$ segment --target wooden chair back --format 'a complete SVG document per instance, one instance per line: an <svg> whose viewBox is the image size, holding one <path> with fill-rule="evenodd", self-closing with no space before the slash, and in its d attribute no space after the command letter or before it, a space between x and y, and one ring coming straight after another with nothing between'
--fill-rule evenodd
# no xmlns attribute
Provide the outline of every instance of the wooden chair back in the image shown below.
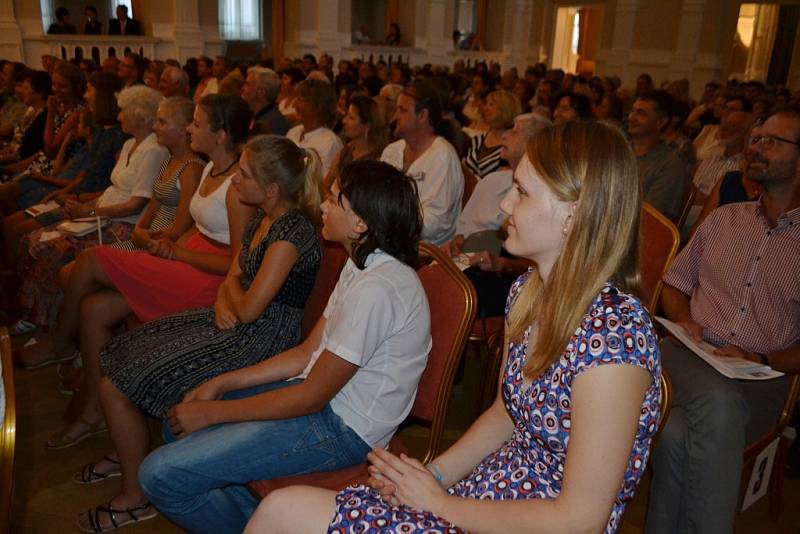
<svg viewBox="0 0 800 534"><path fill-rule="evenodd" d="M680 242L680 236L676 227L670 220L650 204L645 202L643 206L640 231L640 271L642 290L642 301L651 314L655 314L663 284L661 280L666 268L675 256Z"/></svg>
<svg viewBox="0 0 800 534"><path fill-rule="evenodd" d="M431 423L428 446L422 463L427 463L439 453L446 412L452 389L454 375L461 355L464 351L477 310L477 299L474 287L452 260L437 247L421 242L420 253L436 260L417 271L430 305L432 347L425 370L421 378L411 415Z"/></svg>
<svg viewBox="0 0 800 534"><path fill-rule="evenodd" d="M322 253L321 263L315 281L314 286L305 305L302 332L304 339L311 331L324 311L330 296L338 281L342 269L348 259L346 251L340 244L327 241L320 238Z"/></svg>

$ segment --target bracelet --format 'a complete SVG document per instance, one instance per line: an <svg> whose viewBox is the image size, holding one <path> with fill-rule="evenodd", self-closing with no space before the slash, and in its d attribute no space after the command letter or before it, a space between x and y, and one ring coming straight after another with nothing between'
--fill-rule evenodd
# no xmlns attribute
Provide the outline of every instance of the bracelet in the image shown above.
<svg viewBox="0 0 800 534"><path fill-rule="evenodd" d="M441 472L438 467L434 464L430 463L425 466L433 475L439 484L441 484L443 480L443 476Z"/></svg>

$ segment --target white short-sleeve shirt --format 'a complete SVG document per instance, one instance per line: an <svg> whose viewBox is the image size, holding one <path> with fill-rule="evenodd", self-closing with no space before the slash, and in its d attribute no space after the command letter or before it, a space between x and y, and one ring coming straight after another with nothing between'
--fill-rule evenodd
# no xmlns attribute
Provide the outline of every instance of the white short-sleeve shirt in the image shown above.
<svg viewBox="0 0 800 534"><path fill-rule="evenodd" d="M97 207L103 207L125 203L132 197L152 198L153 182L159 175L161 165L169 156L168 150L158 144L155 133L150 133L132 153L135 139L130 139L124 143L118 160L111 173L110 180L113 184L107 188L99 198L97 202ZM124 222L136 223L144 210L137 214L117 219Z"/></svg>
<svg viewBox="0 0 800 534"><path fill-rule="evenodd" d="M440 245L452 239L455 234L456 222L460 213L464 186L464 178L459 158L453 146L442 137L436 137L430 147L405 170L416 182L423 214L423 223L422 240ZM404 161L405 140L399 140L387 146L382 153L381 160L401 170L405 168Z"/></svg>
<svg viewBox="0 0 800 534"><path fill-rule="evenodd" d="M356 373L334 397L330 403L334 412L370 446L386 446L400 424L410 413L431 346L429 305L420 281L414 270L388 254L377 250L367 258L365 268L361 271L350 258L345 265L323 313L326 321L321 342L303 373L296 378L306 378L324 349L359 367Z"/></svg>
<svg viewBox="0 0 800 534"><path fill-rule="evenodd" d="M500 229L507 217L500 208L500 204L505 195L512 188L513 173L512 169L502 169L490 173L477 183L457 222L455 233L467 237L477 232Z"/></svg>
<svg viewBox="0 0 800 534"><path fill-rule="evenodd" d="M298 124L292 128L285 135L299 146L305 148L311 148L316 150L322 161L323 169L323 175L327 175L334 159L339 153L343 147L342 141L333 131L326 127L321 127L309 132L305 132L302 124Z"/></svg>

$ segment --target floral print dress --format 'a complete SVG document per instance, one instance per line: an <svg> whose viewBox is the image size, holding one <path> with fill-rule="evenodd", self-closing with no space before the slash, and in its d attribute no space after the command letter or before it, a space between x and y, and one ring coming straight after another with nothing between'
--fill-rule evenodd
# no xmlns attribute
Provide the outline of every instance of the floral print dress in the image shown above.
<svg viewBox="0 0 800 534"><path fill-rule="evenodd" d="M496 451L490 454L467 476L448 489L449 494L467 498L497 500L520 499L554 499L560 494L570 434L571 414L571 387L575 378L585 371L604 364L626 364L645 368L653 377L644 399L634 442L622 484L616 498L605 528L607 534L616 532L627 504L632 498L647 464L651 440L658 428L661 366L658 344L649 315L637 298L608 283L594 300L560 358L526 387L522 373L530 332L529 327L520 343L511 343L502 385L502 392L506 408L515 425L511 438ZM391 532L460 533L464 530L431 513L402 505L394 507L382 500L376 491L364 486L353 486L337 493L337 512L329 527L329 532ZM511 288L508 302L512 302L528 275L519 278Z"/></svg>

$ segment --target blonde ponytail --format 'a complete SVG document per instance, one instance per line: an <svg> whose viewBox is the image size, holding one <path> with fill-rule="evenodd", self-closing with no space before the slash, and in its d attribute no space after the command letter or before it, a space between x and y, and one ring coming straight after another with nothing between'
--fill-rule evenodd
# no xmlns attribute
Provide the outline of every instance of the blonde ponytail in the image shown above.
<svg viewBox="0 0 800 534"><path fill-rule="evenodd" d="M322 190L323 168L321 160L316 150L309 148L303 148L304 155L303 186L299 193L297 201L299 207L314 224L318 226L321 222L321 216L320 207L322 200Z"/></svg>

